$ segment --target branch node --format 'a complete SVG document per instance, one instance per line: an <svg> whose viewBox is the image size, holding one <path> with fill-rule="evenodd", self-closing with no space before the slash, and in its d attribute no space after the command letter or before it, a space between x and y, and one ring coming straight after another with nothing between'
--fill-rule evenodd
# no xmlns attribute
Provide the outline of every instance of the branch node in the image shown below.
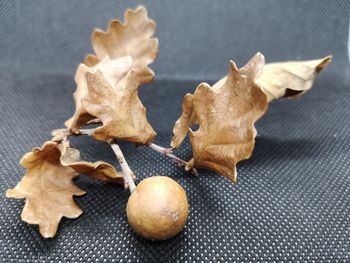
<svg viewBox="0 0 350 263"><path fill-rule="evenodd" d="M174 155L172 152L173 150L173 148L166 148L158 145L154 143L149 144L149 148L168 157L174 161L178 166L182 166L186 167L187 162ZM194 168L190 170L191 174L198 176L198 171Z"/></svg>

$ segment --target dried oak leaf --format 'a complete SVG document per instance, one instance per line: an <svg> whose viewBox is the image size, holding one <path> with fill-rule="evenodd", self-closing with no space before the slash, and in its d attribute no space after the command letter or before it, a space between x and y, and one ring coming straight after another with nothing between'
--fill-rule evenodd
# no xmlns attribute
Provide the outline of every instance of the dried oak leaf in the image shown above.
<svg viewBox="0 0 350 263"><path fill-rule="evenodd" d="M146 110L138 96L138 83L135 72L131 71L113 88L105 79L101 71L94 72L88 71L86 75L88 94L83 98L82 102L87 111L101 120L103 126L96 128L92 135L96 140L109 141L115 139L130 141L140 145L149 144L154 140L156 133L148 122L146 116Z"/></svg>
<svg viewBox="0 0 350 263"><path fill-rule="evenodd" d="M156 28L156 23L148 18L146 8L139 7L135 10L127 10L125 13L125 24L118 20L112 20L106 33L96 28L92 35L92 46L97 56L91 54L86 57L83 64L78 67L75 79L77 85L77 89L74 95L76 110L72 118L66 121L66 125L72 132L79 133L78 129L97 117L91 115L81 104L81 100L87 93L85 77L85 73L89 66L93 70L97 69L101 71L108 82L113 86L130 70L134 70L136 74L136 78L140 85L152 81L154 77L154 72L147 66L155 60L158 54L158 40L153 38Z"/></svg>
<svg viewBox="0 0 350 263"><path fill-rule="evenodd" d="M178 148L186 137L189 128L195 124L199 124L196 112L194 109L193 100L193 94L188 93L184 97L182 107L182 114L176 122L173 129L173 133L174 135L171 141L172 148ZM238 71L250 76L256 83L256 80L262 73L265 61L264 56L259 52L254 56L252 57L246 65ZM214 84L212 88L214 90L221 88L227 81L227 75Z"/></svg>
<svg viewBox="0 0 350 263"><path fill-rule="evenodd" d="M292 61L277 63L270 63L265 65L262 75L257 81L258 84L267 96L269 102L282 97L291 98L296 98L301 96L307 91L311 89L313 83L316 77L320 72L324 68L331 62L332 58L330 55L321 59L306 61Z"/></svg>
<svg viewBox="0 0 350 263"><path fill-rule="evenodd" d="M172 141L172 146L175 147L181 143L188 128L190 135L190 140L192 145L193 157L186 165L186 169L191 169L195 167L213 170L236 182L236 166L237 162L250 157L254 147L256 132L253 124L267 111L267 101L266 96L255 83L256 78L261 74L264 63L264 57L258 52L244 67L238 70L234 62L230 61L229 73L227 78L224 82L220 81L215 84L211 87L205 83L200 84L193 95L186 95L183 104L183 113L177 122L174 129L175 136ZM190 126L195 123L199 124L198 131L192 131Z"/></svg>
<svg viewBox="0 0 350 263"><path fill-rule="evenodd" d="M104 32L98 29L95 30L92 35L92 45L96 55L88 55L84 62L89 66L93 66L107 56L112 60L127 56L132 57L132 69L135 71L137 80L140 84L147 83L153 80L154 76L154 72L148 67L156 58L158 54L158 40L153 37L156 29L156 23L147 17L147 10L143 7L139 7L134 10L128 9L125 13L125 22L123 23L118 20L112 20L109 24L107 32Z"/></svg>
<svg viewBox="0 0 350 263"><path fill-rule="evenodd" d="M84 126L92 120L96 119L96 117L90 114L82 105L81 101L86 95L88 93L85 75L88 70L99 70L104 72L104 76L109 83L113 86L124 77L131 68L132 61L131 57L122 57L111 61L109 57L105 57L96 65L90 68L84 64L80 64L77 69L75 77L75 80L77 88L73 96L75 103L75 112L73 116L65 122L66 127L68 127L71 132L75 133L79 132L80 127Z"/></svg>
<svg viewBox="0 0 350 263"><path fill-rule="evenodd" d="M258 85L266 95L269 102L280 97L295 98L299 97L302 95L312 87L313 82L322 69L330 63L332 58L330 55L321 59L306 61L293 61L277 63L271 63L264 66L260 77L255 80ZM193 94L186 94L183 101L182 110L182 114L175 124L173 131L174 136L171 141L171 146L175 148L179 147L186 136L188 131L188 128L197 123L195 112L193 110ZM215 85L218 86L222 85L227 80L227 76L217 82ZM252 67L254 67L254 63L247 63Z"/></svg>
<svg viewBox="0 0 350 263"><path fill-rule="evenodd" d="M35 224L39 225L39 229L42 236L46 238L52 237L56 234L59 223L62 217L72 218L76 218L83 212L74 201L73 196L77 196L85 194L83 190L74 185L73 180L79 173L83 173L92 177L104 180L109 177L116 182L123 183L121 175L117 173L111 165L101 162L92 163L79 161L79 153L76 149L69 148L66 142L60 143L49 141L44 144L41 148L35 148L30 152L24 155L20 162L21 166L27 169L26 173L14 189L8 189L5 196L20 199L27 199L21 214L22 220L30 224Z"/></svg>

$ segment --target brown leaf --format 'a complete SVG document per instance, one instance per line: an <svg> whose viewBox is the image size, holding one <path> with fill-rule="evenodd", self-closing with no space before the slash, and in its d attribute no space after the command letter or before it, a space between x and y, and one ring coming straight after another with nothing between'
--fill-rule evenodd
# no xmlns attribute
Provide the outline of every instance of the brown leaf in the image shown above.
<svg viewBox="0 0 350 263"><path fill-rule="evenodd" d="M195 124L199 124L193 104L193 94L186 94L183 101L182 108L182 113L180 117L176 122L173 131L174 136L171 141L171 146L174 148L178 148L186 137L188 130L191 126ZM265 59L261 53L257 53L245 66L240 69L240 72L246 75L250 76L251 79L256 82L257 78L262 75ZM220 89L227 81L227 75L214 84L212 88L214 90Z"/></svg>
<svg viewBox="0 0 350 263"><path fill-rule="evenodd" d="M39 226L41 235L46 238L54 236L57 230L58 225L62 217L77 218L83 211L74 203L73 195L82 195L86 193L74 185L72 179L78 175L72 168L63 166L59 163L60 153L55 142L46 142L42 148L34 148L32 152L27 153L19 163L28 170L22 179L15 188L7 191L5 196L21 199L26 197L26 202L21 215L22 220L30 224L38 224Z"/></svg>
<svg viewBox="0 0 350 263"><path fill-rule="evenodd" d="M86 74L88 93L82 101L84 106L88 112L95 116L102 121L103 126L96 128L92 135L96 139L106 141L113 139L119 139L134 142L137 144L150 144L154 139L156 134L147 120L146 115L146 109L142 104L138 96L138 84L135 72L131 71L122 80L118 82L114 89L105 79L101 71L94 72L88 71Z"/></svg>
<svg viewBox="0 0 350 263"><path fill-rule="evenodd" d="M174 128L175 135L172 141L172 146L178 146L186 135L185 129L189 128L193 154L193 158L187 164L186 169L191 169L194 167L210 169L220 173L234 182L236 181L236 166L237 162L250 157L253 151L256 133L254 124L265 112L267 108L267 101L266 96L255 83L255 79L261 74L264 63L264 58L259 52L242 68L239 71L233 61L230 62L229 73L227 79L219 81L211 87L205 83L200 84L197 88L193 96L188 95L185 97L183 107L184 111ZM189 127L195 123L199 124L199 130L193 131Z"/></svg>
<svg viewBox="0 0 350 263"><path fill-rule="evenodd" d="M156 23L148 18L146 9L143 7L139 7L134 10L128 9L125 13L125 22L123 23L118 20L112 20L109 24L107 32L104 32L98 29L92 34L92 44L98 60L102 60L107 56L113 59L129 56L132 58L132 69L135 71L138 82L142 84L152 81L154 77L154 72L147 66L155 60L158 54L158 40L153 38L156 28ZM96 63L97 60L90 55L85 61L91 64Z"/></svg>
<svg viewBox="0 0 350 263"><path fill-rule="evenodd" d="M39 225L39 229L42 236L46 238L52 237L56 234L59 223L62 217L73 218L77 218L83 211L78 207L73 198L74 195L78 196L86 193L75 185L72 180L81 172L89 176L103 180L109 177L114 181L120 183L124 183L120 176L111 165L101 162L92 163L79 161L79 153L76 149L69 148L67 142L60 143L49 141L44 144L41 148L35 148L30 152L24 155L19 164L28 170L15 188L7 190L6 196L19 199L25 198L26 202L21 214L22 220L30 224L35 224Z"/></svg>
<svg viewBox="0 0 350 263"><path fill-rule="evenodd" d="M292 61L277 63L272 63L265 65L262 76L257 81L257 83L262 89L267 96L269 101L283 97L291 98L295 98L299 97L307 91L310 90L315 79L322 69L330 63L332 58L330 55L321 59L306 61Z"/></svg>
<svg viewBox="0 0 350 263"><path fill-rule="evenodd" d="M260 74L257 75L260 77L253 76L255 81L266 95L269 102L280 97L295 98L299 97L311 88L314 80L321 70L331 62L331 56L328 56L322 59L307 61L295 61L267 64L259 69ZM182 109L182 114L175 124L173 131L174 135L171 141L171 146L178 149L187 134L188 128L194 124L198 124L193 108L191 94L187 94L184 99ZM247 64L244 68L252 67L253 68L260 63L256 60ZM217 82L214 86L218 87L224 84L227 79L227 76Z"/></svg>
<svg viewBox="0 0 350 263"><path fill-rule="evenodd" d="M94 71L99 70L103 72L106 79L113 86L125 76L130 69L132 61L130 57L125 57L113 60L110 60L109 57L106 57L94 66L90 68L84 64L80 64L76 72L75 79L76 84L77 88L74 94L74 99L76 107L76 110L72 118L66 121L65 125L74 133L78 133L80 128L80 127L84 126L89 123L89 121L96 119L96 117L90 114L82 105L81 101L86 95L88 93L85 75L88 70Z"/></svg>
<svg viewBox="0 0 350 263"><path fill-rule="evenodd" d="M243 159L249 158L253 150L256 133L253 123L260 118L266 110L268 102L275 98L286 97L290 98L299 96L310 89L316 76L331 60L330 56L319 60L292 62L276 63L269 64L264 67L264 58L258 52L244 67L237 71L235 65L231 62L231 68L228 76L220 80L211 87L204 83L198 86L194 95L188 94L184 98L182 114L175 124L173 131L174 135L170 145L175 148L179 147L189 130L193 153L193 158L185 168L190 169L194 167L205 168L219 172L234 181L236 180L236 163ZM193 132L190 127L195 124L200 124L198 131Z"/></svg>
<svg viewBox="0 0 350 263"><path fill-rule="evenodd" d="M153 80L154 76L154 72L147 66L154 61L158 53L158 39L151 37L155 34L156 24L148 18L146 8L139 7L135 10L127 10L125 13L125 24L118 20L112 20L106 33L98 29L92 34L92 45L97 55L90 54L85 58L84 63L78 67L75 78L77 89L74 95L76 110L73 116L64 124L73 132L78 134L80 127L87 125L90 121L97 118L86 111L81 102L87 92L85 74L88 69L92 71L99 70L102 72L106 80L114 87L119 80L124 77L129 70L134 70L136 74L136 79L140 84L147 83Z"/></svg>

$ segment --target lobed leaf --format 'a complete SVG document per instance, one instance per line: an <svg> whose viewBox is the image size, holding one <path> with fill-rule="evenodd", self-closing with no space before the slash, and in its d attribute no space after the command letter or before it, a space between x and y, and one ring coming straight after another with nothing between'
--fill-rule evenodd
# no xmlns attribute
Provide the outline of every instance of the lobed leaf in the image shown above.
<svg viewBox="0 0 350 263"><path fill-rule="evenodd" d="M22 211L21 216L22 220L30 224L34 224L39 225L39 230L42 236L46 238L55 236L57 229L62 217L72 218L76 218L81 215L83 211L74 201L73 196L79 196L87 193L78 187L73 183L73 179L81 173L96 179L115 182L120 184L124 183L122 176L110 164L103 162L98 162L92 163L79 160L79 151L69 147L68 142L59 142L48 141L40 148L36 147L30 152L24 155L20 162L21 166L27 169L25 174L15 188L7 190L6 196L19 199L26 199L25 205Z"/></svg>

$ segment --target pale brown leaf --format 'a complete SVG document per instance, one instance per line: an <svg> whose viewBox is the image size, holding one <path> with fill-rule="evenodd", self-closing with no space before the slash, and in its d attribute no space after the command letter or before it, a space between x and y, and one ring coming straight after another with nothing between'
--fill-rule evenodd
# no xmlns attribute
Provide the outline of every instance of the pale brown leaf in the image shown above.
<svg viewBox="0 0 350 263"><path fill-rule="evenodd" d="M107 32L104 32L98 29L92 34L92 44L98 60L101 60L107 56L113 60L121 57L130 56L132 59L132 69L135 71L138 82L142 84L152 81L154 77L154 72L147 66L155 60L158 54L158 40L153 38L156 28L156 23L147 17L147 10L143 7L139 7L134 10L128 9L125 13L125 22L123 23L118 20L112 20L109 24ZM92 65L98 61L90 55L89 55L85 61Z"/></svg>
<svg viewBox="0 0 350 263"><path fill-rule="evenodd" d="M89 71L86 74L88 93L82 101L84 106L88 112L95 116L102 121L103 126L96 128L92 135L96 139L105 141L109 141L112 139L116 139L134 142L137 144L150 144L154 139L156 133L148 122L146 116L146 109L142 104L138 96L138 83L135 72L131 71L113 88L105 79L101 71L97 71L96 73Z"/></svg>
<svg viewBox="0 0 350 263"><path fill-rule="evenodd" d="M78 151L69 147L67 142L60 143L49 141L44 144L41 148L35 148L30 152L24 155L19 164L28 170L15 188L7 190L6 196L19 199L27 199L21 215L22 220L30 224L35 224L39 225L39 229L42 236L46 238L52 237L56 234L59 223L63 217L72 218L76 218L83 212L74 201L73 196L78 196L86 193L75 185L72 180L81 173L102 180L108 180L123 184L123 180L120 174L109 164L102 162L91 163L80 161Z"/></svg>
<svg viewBox="0 0 350 263"><path fill-rule="evenodd" d="M306 61L292 61L277 63L272 63L265 65L262 76L257 81L257 83L262 89L267 96L269 101L283 97L291 98L295 98L299 97L307 91L310 90L316 77L320 72L324 68L330 63L332 58L330 55L321 59Z"/></svg>
<svg viewBox="0 0 350 263"><path fill-rule="evenodd" d="M53 237L56 233L58 225L62 217L73 218L77 218L83 211L74 203L73 195L83 195L85 192L73 184L72 179L79 174L70 167L61 166L59 159L61 154L57 148L57 143L51 142L46 142L42 148L34 148L32 152L27 153L19 163L28 170L22 179L15 188L7 191L5 196L22 199L26 197L26 202L21 214L22 220L30 224L35 224L39 225L41 235L46 238Z"/></svg>
<svg viewBox="0 0 350 263"><path fill-rule="evenodd" d="M227 78L224 82L220 81L211 87L205 83L200 84L192 97L187 95L184 104L185 111L178 121L178 126L174 129L175 135L171 144L176 147L186 134L184 132L184 127L189 128L192 147L193 157L187 164L186 169L191 169L195 167L213 170L236 182L236 164L240 161L250 157L254 148L256 132L253 124L264 114L267 109L267 100L266 96L255 83L255 79L259 77L264 62L264 58L259 52L242 68L239 71L233 61L230 62L229 73ZM196 131L192 131L189 126L194 123L198 123L200 128Z"/></svg>
<svg viewBox="0 0 350 263"><path fill-rule="evenodd" d="M173 133L174 135L171 141L171 146L174 148L178 148L186 137L189 128L194 124L198 124L198 120L196 114L194 110L193 101L193 94L186 94L184 97L182 107L182 114L176 122L173 129ZM244 67L240 68L240 72L245 75L249 76L255 82L262 74L265 61L264 56L260 53L258 53L250 59ZM220 89L227 81L227 76L226 76L215 83L211 88L214 90Z"/></svg>
<svg viewBox="0 0 350 263"><path fill-rule="evenodd" d="M254 140L256 133L254 122L266 112L267 102L280 97L298 97L310 89L316 76L331 60L330 56L318 60L276 63L269 64L264 67L264 57L258 53L244 67L237 71L233 63L228 77L224 77L211 87L204 83L198 86L194 95L189 94L185 96L182 109L182 114L175 124L173 131L174 135L170 145L175 148L179 147L189 130L193 153L193 158L188 164L186 168L200 167L209 169L219 172L234 181L236 180L236 163L243 159L249 158L254 147ZM198 131L193 132L189 128L196 123L200 125ZM264 93L257 91L258 87Z"/></svg>

